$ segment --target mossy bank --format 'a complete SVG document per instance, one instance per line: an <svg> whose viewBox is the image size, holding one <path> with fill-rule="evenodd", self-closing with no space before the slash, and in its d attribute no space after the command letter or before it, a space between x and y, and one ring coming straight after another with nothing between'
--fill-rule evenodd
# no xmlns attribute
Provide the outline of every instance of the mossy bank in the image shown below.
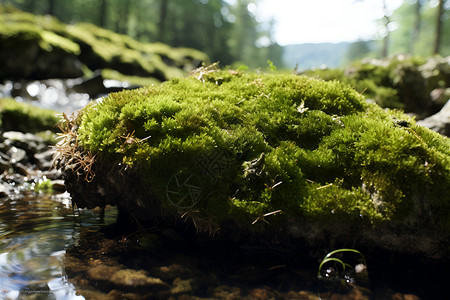
<svg viewBox="0 0 450 300"><path fill-rule="evenodd" d="M59 165L64 171L67 186L77 206L90 208L109 204L117 206L130 223L143 226L195 226L199 232L204 231L224 238L293 244L306 242L311 245L327 247L345 246L378 247L396 251L444 257L449 248L450 221L447 213L450 207L450 141L438 134L418 125L401 112L384 110L374 104L368 104L362 96L348 86L333 81L325 82L302 76L219 71L211 67L201 69L187 79L174 79L160 85L112 94L100 101L67 118L64 124L64 138L57 148Z"/></svg>
<svg viewBox="0 0 450 300"><path fill-rule="evenodd" d="M57 125L59 121L58 112L53 110L40 108L28 103L19 103L13 99L5 98L0 98L0 131L19 131L25 133L36 133L45 131L49 131L55 133L59 131Z"/></svg>
<svg viewBox="0 0 450 300"><path fill-rule="evenodd" d="M197 67L204 61L208 61L208 56L199 50L184 48L174 48L162 43L142 43L127 36L110 31L91 24L84 23L69 25L59 22L55 17L34 15L9 7L0 5L0 55L2 59L2 67L0 71L0 80L15 80L26 79L30 80L54 78L74 78L84 76L90 77L92 72L103 69L102 75L108 79L124 80L132 84L160 82L171 78L183 76L191 70Z"/></svg>

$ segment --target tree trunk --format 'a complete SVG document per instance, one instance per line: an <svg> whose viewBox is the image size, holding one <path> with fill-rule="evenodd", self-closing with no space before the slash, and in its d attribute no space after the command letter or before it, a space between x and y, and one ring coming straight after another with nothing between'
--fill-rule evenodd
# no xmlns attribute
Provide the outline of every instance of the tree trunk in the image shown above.
<svg viewBox="0 0 450 300"><path fill-rule="evenodd" d="M411 34L411 38L409 48L409 52L410 54L414 54L415 50L415 45L418 40L421 28L421 16L422 4L422 0L416 0L415 11L415 16L414 27L412 30Z"/></svg>
<svg viewBox="0 0 450 300"><path fill-rule="evenodd" d="M99 25L102 27L106 28L107 14L107 0L101 0L100 12L99 21Z"/></svg>
<svg viewBox="0 0 450 300"><path fill-rule="evenodd" d="M441 41L442 37L442 18L444 10L444 0L439 0L438 10L436 20L435 40L434 45L433 54L438 54L440 50Z"/></svg>
<svg viewBox="0 0 450 300"><path fill-rule="evenodd" d="M54 16L55 14L55 0L48 0L47 14L52 15Z"/></svg>
<svg viewBox="0 0 450 300"><path fill-rule="evenodd" d="M383 0L384 14L384 15L383 19L385 20L385 24L384 24L386 32L385 36L384 36L383 40L382 57L385 58L388 56L389 40L389 33L390 35L389 29L389 25L391 22L390 17L389 19L387 7L386 0Z"/></svg>
<svg viewBox="0 0 450 300"><path fill-rule="evenodd" d="M161 0L160 5L160 17L158 27L159 30L158 35L158 40L162 42L166 41L165 40L166 30L166 21L168 9L168 4L169 0Z"/></svg>
<svg viewBox="0 0 450 300"><path fill-rule="evenodd" d="M120 11L119 16L116 22L116 32L123 34L127 34L128 32L128 27L129 23L128 22L130 15L130 4L131 6L130 0L125 0L127 1L121 1L119 7Z"/></svg>
<svg viewBox="0 0 450 300"><path fill-rule="evenodd" d="M36 1L34 0L30 0L26 1L26 9L27 11L32 13L36 13Z"/></svg>

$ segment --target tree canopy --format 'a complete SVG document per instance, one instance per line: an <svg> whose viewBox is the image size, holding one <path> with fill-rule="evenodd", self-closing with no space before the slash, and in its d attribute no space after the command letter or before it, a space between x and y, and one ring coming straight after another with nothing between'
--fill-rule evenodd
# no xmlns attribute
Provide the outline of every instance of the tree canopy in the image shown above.
<svg viewBox="0 0 450 300"><path fill-rule="evenodd" d="M428 0L404 0L402 5L394 11L391 17L393 27L390 33L391 38L389 48L389 54L401 53L405 53L422 56L428 56L434 54L439 54L443 56L450 56L450 35L445 33L450 32L450 2L445 0L434 1Z"/></svg>

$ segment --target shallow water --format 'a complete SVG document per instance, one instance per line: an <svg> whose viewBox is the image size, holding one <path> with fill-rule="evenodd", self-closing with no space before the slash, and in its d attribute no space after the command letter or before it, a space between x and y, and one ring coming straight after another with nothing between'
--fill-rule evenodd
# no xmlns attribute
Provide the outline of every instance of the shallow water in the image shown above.
<svg viewBox="0 0 450 300"><path fill-rule="evenodd" d="M448 281L447 264L438 269L434 266L419 263L410 257L394 264L385 254L376 258L366 255L370 280L353 282L351 277L346 284L319 281L316 276L320 260L310 258L311 253L302 253L249 244L234 244L218 240L196 239L191 234L167 229L150 228L126 234L120 233L114 223L118 214L114 208L107 208L102 222L100 216L100 211L72 210L69 194L52 195L23 191L12 197L0 199L0 299L169 299L281 299L436 299L445 294L445 285Z"/></svg>
<svg viewBox="0 0 450 300"><path fill-rule="evenodd" d="M51 195L37 194L33 192L24 192L10 198L0 199L0 299L35 299L36 295L40 295L39 299L83 299L75 295L76 289L66 278L63 260L67 249L75 243L80 230L87 226L94 227L100 225L97 213L89 211L73 211L71 206L70 199L67 194Z"/></svg>

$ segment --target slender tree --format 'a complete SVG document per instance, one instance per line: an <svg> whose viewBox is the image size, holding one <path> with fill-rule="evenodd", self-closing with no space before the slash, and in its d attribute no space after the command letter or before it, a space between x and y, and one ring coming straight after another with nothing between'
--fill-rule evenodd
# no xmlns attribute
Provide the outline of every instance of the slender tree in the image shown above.
<svg viewBox="0 0 450 300"><path fill-rule="evenodd" d="M411 33L411 37L408 52L412 54L414 54L416 49L415 50L415 45L419 39L419 35L420 35L422 19L421 17L423 4L422 3L423 0L416 0L415 7L415 15L414 26L412 29Z"/></svg>
<svg viewBox="0 0 450 300"><path fill-rule="evenodd" d="M48 2L47 13L51 15L55 15L55 0L48 0Z"/></svg>
<svg viewBox="0 0 450 300"><path fill-rule="evenodd" d="M34 13L36 10L36 1L34 0L27 0L26 2L27 10Z"/></svg>
<svg viewBox="0 0 450 300"><path fill-rule="evenodd" d="M439 0L438 9L436 17L435 41L434 43L433 54L438 54L440 51L441 42L442 38L443 16L444 12L444 0Z"/></svg>
<svg viewBox="0 0 450 300"><path fill-rule="evenodd" d="M163 41L165 40L166 30L166 21L167 17L169 0L160 0L159 15L160 18L158 24L158 39L159 41Z"/></svg>
<svg viewBox="0 0 450 300"><path fill-rule="evenodd" d="M383 38L382 57L384 58L388 56L389 46L389 37L390 33L389 29L389 25L391 22L391 20L388 14L387 4L386 0L383 0L383 5L384 15L383 17L385 30L385 34Z"/></svg>
<svg viewBox="0 0 450 300"><path fill-rule="evenodd" d="M107 22L107 0L101 0L100 10L99 21L99 25L106 28Z"/></svg>

